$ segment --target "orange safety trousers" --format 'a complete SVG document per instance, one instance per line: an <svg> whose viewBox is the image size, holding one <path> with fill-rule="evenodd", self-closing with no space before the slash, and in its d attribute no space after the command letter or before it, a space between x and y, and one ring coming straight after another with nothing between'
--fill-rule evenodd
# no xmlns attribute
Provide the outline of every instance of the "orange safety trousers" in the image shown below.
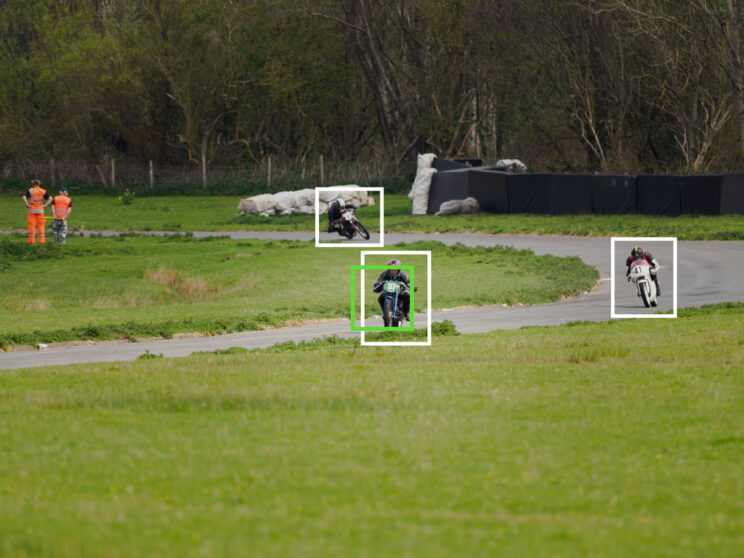
<svg viewBox="0 0 744 558"><path fill-rule="evenodd" d="M33 245L36 241L37 231L38 228L38 241L40 244L44 244L46 240L45 233L45 229L46 221L43 213L33 213L29 212L27 217L28 227L28 243Z"/></svg>

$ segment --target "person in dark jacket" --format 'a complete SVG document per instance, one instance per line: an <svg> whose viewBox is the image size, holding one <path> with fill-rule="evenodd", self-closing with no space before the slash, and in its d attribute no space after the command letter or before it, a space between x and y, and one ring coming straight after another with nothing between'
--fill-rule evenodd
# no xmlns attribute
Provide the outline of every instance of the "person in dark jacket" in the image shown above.
<svg viewBox="0 0 744 558"><path fill-rule="evenodd" d="M400 305L405 317L405 321L410 321L409 313L410 311L410 279L404 270L392 269L388 269L381 274L373 285L373 292L377 293L381 293L378 299L381 309L384 313L384 305L385 293L382 293L383 282L391 280L399 282L401 286L399 293ZM396 259L392 259L386 264L392 266L402 266L401 262ZM413 290L417 290L415 286Z"/></svg>
<svg viewBox="0 0 744 558"><path fill-rule="evenodd" d="M661 296L661 291L658 276L658 272L660 266L654 256L650 252L638 246L635 246L626 260L626 276L630 281L630 269L633 262L637 260L643 260L651 266L650 273L651 277L656 285L657 296Z"/></svg>
<svg viewBox="0 0 744 558"><path fill-rule="evenodd" d="M340 197L330 203L328 209L328 228L327 232L332 233L341 229L341 216L345 206L344 202Z"/></svg>
<svg viewBox="0 0 744 558"><path fill-rule="evenodd" d="M355 211L357 208L351 203L346 203L342 198L338 198L329 204L328 211L328 232L330 233L338 231L341 231L342 227L341 218L344 211L349 210Z"/></svg>

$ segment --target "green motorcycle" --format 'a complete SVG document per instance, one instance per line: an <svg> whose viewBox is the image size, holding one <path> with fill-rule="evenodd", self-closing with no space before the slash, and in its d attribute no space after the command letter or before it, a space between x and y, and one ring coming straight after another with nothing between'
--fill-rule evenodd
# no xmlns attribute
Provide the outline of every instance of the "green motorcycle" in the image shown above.
<svg viewBox="0 0 744 558"><path fill-rule="evenodd" d="M382 307L383 311L383 319L385 327L400 327L402 321L404 316L403 309L401 308L402 298L399 296L401 288L401 283L393 280L385 280L382 286L382 290L384 294Z"/></svg>

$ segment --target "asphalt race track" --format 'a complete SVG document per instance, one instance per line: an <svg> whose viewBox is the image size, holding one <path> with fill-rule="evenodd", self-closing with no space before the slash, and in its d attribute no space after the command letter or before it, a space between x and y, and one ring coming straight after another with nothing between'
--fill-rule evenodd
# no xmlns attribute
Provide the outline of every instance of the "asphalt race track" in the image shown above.
<svg viewBox="0 0 744 558"><path fill-rule="evenodd" d="M537 255L577 256L600 271L601 280L594 290L567 301L532 306L502 307L488 307L434 311L432 321L451 320L461 333L475 333L533 325L554 325L577 321L602 321L611 319L611 287L616 284L616 314L641 314L673 310L673 263L671 243L637 242L654 254L661 266L660 279L662 290L658 309L645 309L633 286L627 283L624 274L626 256L633 243L617 242L615 257L615 282L611 280L610 239L556 236L494 235L472 233L430 234L389 233L385 235L386 250L396 243L435 240L447 244L461 243L468 246L484 246L507 245L520 249L532 249ZM67 347L52 347L42 350L25 350L0 353L0 369L15 369L36 366L55 366L68 364L133 360L147 351L167 357L185 356L197 351L211 351L233 347L260 348L287 341L300 341L333 335L352 337L360 334L350 332L348 319L328 323L217 336L152 341L135 343L123 342L90 343ZM687 241L678 243L677 280L678 287L677 304L678 308L730 301L744 301L744 241ZM194 233L194 236L228 235L237 239L289 239L314 241L314 233L239 232L235 233L215 232L211 233ZM416 314L416 324L425 324L425 314ZM326 242L333 238L329 235L320 242ZM369 243L378 241L374 236Z"/></svg>

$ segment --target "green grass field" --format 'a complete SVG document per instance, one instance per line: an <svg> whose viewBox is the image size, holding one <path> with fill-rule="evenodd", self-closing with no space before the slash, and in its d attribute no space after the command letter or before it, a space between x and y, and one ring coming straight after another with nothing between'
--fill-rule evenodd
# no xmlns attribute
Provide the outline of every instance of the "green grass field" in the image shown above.
<svg viewBox="0 0 744 558"><path fill-rule="evenodd" d="M575 216L515 215L480 213L476 215L440 217L431 215L411 216L411 203L404 195L385 195L385 230L389 232L402 231L435 232L483 232L505 234L548 234L590 236L675 236L682 240L744 240L744 215L663 217L643 215L583 215ZM277 217L237 216L238 196L211 196L137 197L127 206L113 196L93 195L74 196L70 227L91 230L229 231L244 230L314 231L314 216L301 214ZM1 195L0 200L0 230L26 230L26 213L19 196ZM359 218L373 229L379 224L379 207L360 208Z"/></svg>
<svg viewBox="0 0 744 558"><path fill-rule="evenodd" d="M7 556L634 556L740 556L744 550L744 376L744 305L731 305L682 312L677 320L637 320L504 331L478 335L435 337L432 348L363 348L353 341L328 341L236 354L203 354L186 358L0 372L0 554Z"/></svg>
<svg viewBox="0 0 744 558"><path fill-rule="evenodd" d="M222 237L198 238L182 236L156 237L130 235L108 238L71 237L65 247L52 244L28 248L22 235L0 237L0 346L55 341L125 337L170 336L176 333L220 333L256 329L304 320L349 318L350 267L360 263L358 250L317 249L312 242L286 241L237 241ZM395 246L402 250L433 250L433 306L437 308L522 302L530 304L555 300L590 289L598 278L597 271L575 258L561 258L508 248L469 248L459 245L448 247L434 241ZM420 310L427 297L425 260L414 257L404 261L415 266ZM370 288L377 275L367 277L367 316L380 312ZM386 263L387 257L372 263Z"/></svg>
<svg viewBox="0 0 744 558"><path fill-rule="evenodd" d="M449 323L435 324L432 348L359 347L358 339L331 339L248 352L238 348L173 360L147 355L134 362L0 372L0 555L5 556L587 556L743 556L744 547L744 304L734 303L680 312L677 320L624 320L456 336ZM24 234L0 236L0 346L52 341L239 331L349 315L349 266L360 263L358 250L317 249L309 242L147 237L69 237L67 246L26 246ZM575 258L558 258L505 248L470 248L424 242L395 246L403 250L433 250L433 307L546 302L590 289L599 275ZM491 215L445 217L412 216L405 196L386 196L386 231L525 233L612 236L676 236L680 239L744 239L744 216L699 217ZM313 230L313 216L237 217L237 197L137 197L130 206L110 196L75 195L70 226L94 230ZM25 230L25 212L19 197L0 196L0 229ZM403 261L416 267L417 310L427 297L423 257ZM358 212L363 223L377 219L375 206ZM367 316L378 311L371 292L366 293Z"/></svg>

